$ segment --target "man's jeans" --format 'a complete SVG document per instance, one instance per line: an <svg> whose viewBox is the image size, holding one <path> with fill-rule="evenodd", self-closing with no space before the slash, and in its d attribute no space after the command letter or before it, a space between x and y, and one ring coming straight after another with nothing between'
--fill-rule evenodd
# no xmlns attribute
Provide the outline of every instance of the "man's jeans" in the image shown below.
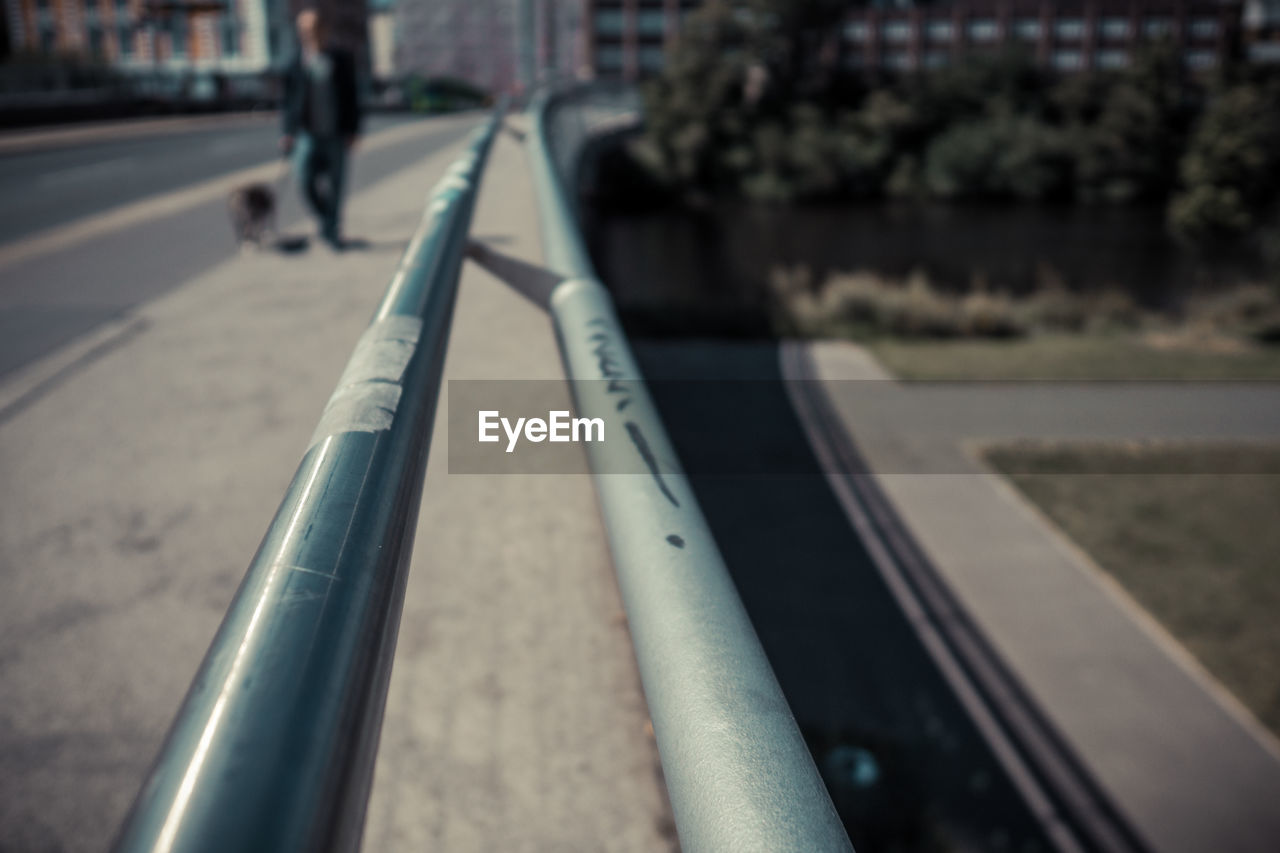
<svg viewBox="0 0 1280 853"><path fill-rule="evenodd" d="M296 140L294 155L294 167L297 180L303 195L320 224L322 237L335 244L340 241L341 207L345 176L346 158L346 148L341 137L316 137L303 132Z"/></svg>

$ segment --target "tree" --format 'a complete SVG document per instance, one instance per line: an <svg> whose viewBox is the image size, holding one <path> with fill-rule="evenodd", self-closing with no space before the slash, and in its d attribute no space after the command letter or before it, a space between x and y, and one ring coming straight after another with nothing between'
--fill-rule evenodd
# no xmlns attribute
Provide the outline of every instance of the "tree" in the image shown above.
<svg viewBox="0 0 1280 853"><path fill-rule="evenodd" d="M1187 112L1178 53L1171 43L1161 43L1139 53L1132 68L1116 73L1098 73L1094 79L1063 81L1053 99L1066 115L1068 140L1075 160L1076 196L1082 200L1118 203L1166 197L1176 181L1178 156L1186 136Z"/></svg>
<svg viewBox="0 0 1280 853"><path fill-rule="evenodd" d="M1188 149L1180 163L1181 190L1171 202L1169 213L1171 223L1179 233L1198 239L1220 239L1244 235L1272 216L1280 199L1280 80L1261 83L1241 83L1216 93L1195 126Z"/></svg>

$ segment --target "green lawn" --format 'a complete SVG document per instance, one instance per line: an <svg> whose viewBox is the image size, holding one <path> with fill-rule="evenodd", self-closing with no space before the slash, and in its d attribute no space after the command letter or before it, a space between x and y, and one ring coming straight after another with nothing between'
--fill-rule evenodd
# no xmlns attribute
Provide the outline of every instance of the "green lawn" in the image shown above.
<svg viewBox="0 0 1280 853"><path fill-rule="evenodd" d="M1280 379L1280 347L1241 344L1237 352L1205 347L1157 348L1136 335L1045 335L1012 340L907 341L887 338L869 341L867 345L889 371L903 379L945 380L960 379Z"/></svg>
<svg viewBox="0 0 1280 853"><path fill-rule="evenodd" d="M986 458L1106 570L1274 733L1280 734L1280 517L1280 446L1044 446L1018 445L989 450Z"/></svg>

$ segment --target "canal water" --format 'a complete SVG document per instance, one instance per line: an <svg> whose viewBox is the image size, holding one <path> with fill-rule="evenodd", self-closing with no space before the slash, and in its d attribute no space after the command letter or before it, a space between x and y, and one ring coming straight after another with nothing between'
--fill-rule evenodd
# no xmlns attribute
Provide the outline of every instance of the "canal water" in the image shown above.
<svg viewBox="0 0 1280 853"><path fill-rule="evenodd" d="M897 280L922 271L937 289L959 292L976 286L1018 294L1049 285L1077 291L1120 290L1149 308L1176 310L1188 294L1260 280L1263 267L1255 254L1243 250L1207 255L1170 237L1161 207L954 205L888 202L795 208L719 201L700 208L678 206L636 211L598 203L584 207L584 229L598 268L626 315L641 330L680 332L663 326L690 317L690 329L729 334L754 331L750 316L716 317L716 309L741 312L766 302L769 277L775 269L807 267L815 284L836 271L867 271Z"/></svg>
<svg viewBox="0 0 1280 853"><path fill-rule="evenodd" d="M934 664L832 492L792 407L780 373L777 344L771 342L677 341L634 338L633 347L657 405L731 575L853 843L860 852L1013 851L1031 853L1055 849ZM744 460L737 469L724 460Z"/></svg>

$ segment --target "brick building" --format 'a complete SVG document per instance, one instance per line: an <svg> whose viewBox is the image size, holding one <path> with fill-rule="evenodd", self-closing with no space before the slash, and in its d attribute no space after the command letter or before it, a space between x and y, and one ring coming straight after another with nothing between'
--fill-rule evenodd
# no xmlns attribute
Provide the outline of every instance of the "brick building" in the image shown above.
<svg viewBox="0 0 1280 853"><path fill-rule="evenodd" d="M123 69L214 70L229 72L256 72L268 67L271 60L267 4L262 0L21 0L3 0L12 53L89 57Z"/></svg>
<svg viewBox="0 0 1280 853"><path fill-rule="evenodd" d="M887 71L905 72L944 66L967 54L998 51L1013 45L1023 45L1042 66L1064 72L1125 67L1142 43L1171 38L1178 46L1189 69L1202 70L1217 66L1241 46L1242 6L1237 0L961 0L922 5L901 4L886 8L882 3L851 8L830 52L847 68L866 72ZM701 4L696 0L585 0L582 34L587 72L595 77L632 79L658 72L678 36L681 19Z"/></svg>

